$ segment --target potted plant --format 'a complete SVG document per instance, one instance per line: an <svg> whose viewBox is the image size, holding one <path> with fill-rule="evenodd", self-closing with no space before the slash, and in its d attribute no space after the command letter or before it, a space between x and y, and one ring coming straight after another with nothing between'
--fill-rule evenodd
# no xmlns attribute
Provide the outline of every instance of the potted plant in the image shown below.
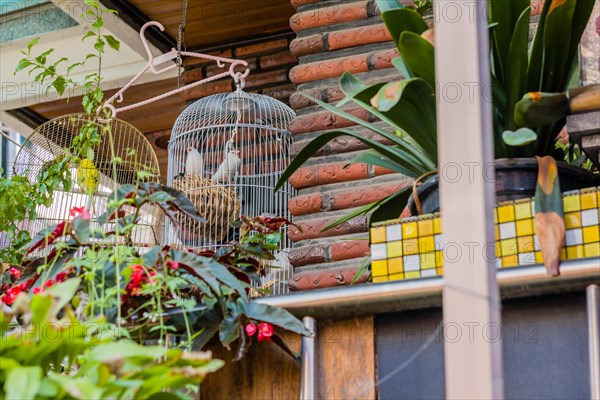
<svg viewBox="0 0 600 400"><path fill-rule="evenodd" d="M372 212L371 221L379 221L397 217L408 202L413 215L439 211L436 171L438 167L435 106L434 29L430 29L423 17L415 8L402 6L399 2L377 0L382 17L401 55L392 61L405 79L394 82L366 85L348 73L342 76L340 85L346 97L335 106L310 98L327 110L376 132L393 144L391 146L374 141L349 130L340 130L324 133L308 144L296 157L281 177L280 186L300 166L330 140L343 135L355 137L371 149L350 162L377 165L401 173L415 181L414 188L405 188L383 200L362 207L326 229L359 215ZM489 7L495 155L497 197L498 201L534 196L538 164L533 157L550 155L562 160L566 155L555 146L555 139L564 125L564 119L530 128L521 128L515 120L515 104L529 92L562 92L571 86L577 75L577 47L593 7L593 2L569 0L559 2L548 0L541 11L533 42L529 45L529 35L531 11L529 0L508 1L491 0ZM596 185L598 181L591 172L559 161L560 184L564 191ZM389 129L383 129L344 112L340 107L349 101L356 103L389 125Z"/></svg>

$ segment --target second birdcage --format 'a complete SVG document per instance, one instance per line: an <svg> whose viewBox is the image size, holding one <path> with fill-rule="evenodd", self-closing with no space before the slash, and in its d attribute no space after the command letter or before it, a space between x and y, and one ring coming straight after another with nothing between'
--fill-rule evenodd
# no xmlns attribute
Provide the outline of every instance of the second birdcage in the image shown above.
<svg viewBox="0 0 600 400"><path fill-rule="evenodd" d="M204 222L199 222L181 215L177 224L168 224L166 239L169 244L176 244L195 249L215 249L239 238L239 231L231 224L242 216L276 216L289 217L288 201L292 194L292 188L288 185L274 193L275 184L289 163L292 137L287 127L295 116L294 112L283 103L267 96L247 93L239 89L232 93L218 94L202 98L189 106L177 119L172 131L168 151L169 159L168 184L186 194L204 217ZM286 255L288 245L285 234L272 271L265 279L273 292L281 292L286 290L290 267Z"/></svg>

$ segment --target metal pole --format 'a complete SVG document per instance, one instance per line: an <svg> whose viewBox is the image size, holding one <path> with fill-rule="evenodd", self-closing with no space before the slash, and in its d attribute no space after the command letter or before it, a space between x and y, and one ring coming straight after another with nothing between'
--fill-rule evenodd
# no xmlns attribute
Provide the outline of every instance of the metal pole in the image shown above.
<svg viewBox="0 0 600 400"><path fill-rule="evenodd" d="M586 290L587 304L588 331L590 380L590 397L594 400L600 400L600 287L597 285L589 285Z"/></svg>
<svg viewBox="0 0 600 400"><path fill-rule="evenodd" d="M443 312L445 339L444 344L446 395L448 399L503 399L502 350L500 336L500 302L498 285L496 280L495 245L493 210L495 202L493 176L493 134L491 102L485 97L491 87L489 58L488 25L485 17L487 1L458 1L434 0L435 28L435 57L437 116L441 211L444 236L444 273ZM466 327L475 327L474 335L464 334ZM457 327L463 329L461 334L457 334Z"/></svg>
<svg viewBox="0 0 600 400"><path fill-rule="evenodd" d="M313 337L302 337L301 362L301 379L300 400L312 400L316 399L317 379L316 345L317 335L317 324L315 319L311 317L304 317L303 320L305 327L313 333Z"/></svg>

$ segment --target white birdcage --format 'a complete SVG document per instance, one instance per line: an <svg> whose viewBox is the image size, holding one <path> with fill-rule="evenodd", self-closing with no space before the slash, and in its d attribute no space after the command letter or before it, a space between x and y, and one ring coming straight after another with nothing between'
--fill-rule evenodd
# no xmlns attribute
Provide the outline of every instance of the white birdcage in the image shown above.
<svg viewBox="0 0 600 400"><path fill-rule="evenodd" d="M73 184L69 191L61 186L54 193L50 207L36 206L36 219L23 221L18 224L20 229L28 230L33 237L40 231L65 220L72 219L69 211L75 207L89 208L91 212L91 228L99 228L98 217L106 212L115 185L135 184L142 180L158 181L159 166L157 158L149 142L140 131L125 121L115 118L109 121L97 122L97 129L101 139L101 144L95 147L93 161L89 160L87 167L82 164L70 166ZM64 156L83 126L94 120L84 114L72 114L55 118L37 127L23 144L16 157L13 167L13 173L25 176L32 182L37 180L49 163ZM159 244L162 234L162 220L163 214L157 206L146 204L140 210L140 219L132 233L133 244L143 252L152 246ZM80 173L85 170L90 174L95 174L92 192L87 191L81 186L85 183L80 181ZM155 177L139 179L138 171L151 172ZM111 236L104 241L122 240ZM110 223L104 229L111 230L114 224ZM112 135L112 141L109 137L109 130ZM117 164L116 158L121 159Z"/></svg>
<svg viewBox="0 0 600 400"><path fill-rule="evenodd" d="M289 164L292 139L288 127L295 114L289 107L279 101L264 95L245 93L239 87L235 92L212 95L196 101L183 111L174 124L168 149L169 164L167 184L185 193L198 208L206 221L201 223L184 216L180 217L178 228L168 222L166 232L167 244L178 244L195 249L215 249L239 238L238 229L233 228L231 224L242 216L280 216L289 218L288 201L294 191L288 184L275 194L273 189L281 174ZM275 260L268 267L261 286L267 287L275 294L287 292L287 285L291 271L286 252L290 244L284 231L283 239Z"/></svg>

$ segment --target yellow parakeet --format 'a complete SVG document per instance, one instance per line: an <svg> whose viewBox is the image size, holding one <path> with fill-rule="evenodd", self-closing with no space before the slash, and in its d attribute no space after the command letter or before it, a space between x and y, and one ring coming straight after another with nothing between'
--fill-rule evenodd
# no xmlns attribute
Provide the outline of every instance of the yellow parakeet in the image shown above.
<svg viewBox="0 0 600 400"><path fill-rule="evenodd" d="M86 195L90 197L89 203L91 203L92 210L94 213L94 205L92 199L98 188L100 180L100 175L94 164L91 160L86 158L86 159L81 160L77 173L77 182L80 187Z"/></svg>

